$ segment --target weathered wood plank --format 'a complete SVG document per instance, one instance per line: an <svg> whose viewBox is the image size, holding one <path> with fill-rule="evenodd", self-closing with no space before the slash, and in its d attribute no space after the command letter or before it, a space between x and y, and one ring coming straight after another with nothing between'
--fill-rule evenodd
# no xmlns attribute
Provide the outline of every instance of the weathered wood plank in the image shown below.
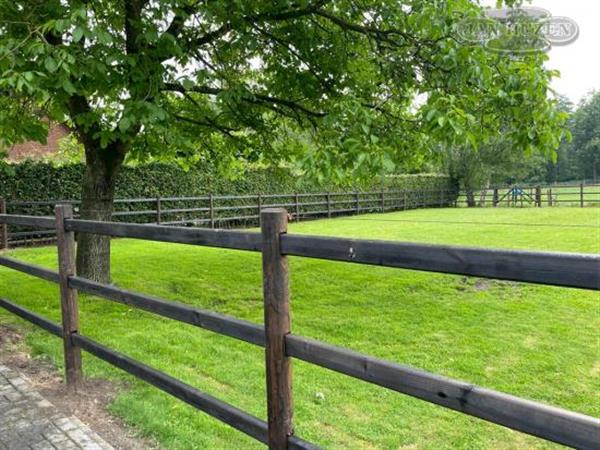
<svg viewBox="0 0 600 450"><path fill-rule="evenodd" d="M0 306L10 312L38 326L56 336L61 337L63 336L62 326L46 318L16 304L4 298L0 298Z"/></svg>
<svg viewBox="0 0 600 450"><path fill-rule="evenodd" d="M168 375L100 344L82 335L75 335L74 340L83 349L97 357L139 378L202 411L263 443L267 443L267 423L243 411ZM318 448L313 445L296 437L293 448L310 450Z"/></svg>
<svg viewBox="0 0 600 450"><path fill-rule="evenodd" d="M39 216L15 215L0 214L0 223L8 225L17 225L30 227L35 228L40 228L55 229L55 221L53 217Z"/></svg>
<svg viewBox="0 0 600 450"><path fill-rule="evenodd" d="M106 285L79 277L69 277L69 286L83 292L101 297L112 301L142 309L146 311L192 325L253 344L264 347L265 343L264 330L263 326L217 313L189 306L182 303L167 300Z"/></svg>
<svg viewBox="0 0 600 450"><path fill-rule="evenodd" d="M78 334L73 336L73 341L81 348L99 358L145 381L229 425L266 444L267 440L267 423L211 396L200 391L178 380L102 345L84 336ZM58 324L3 298L0 298L0 307L1 307L59 337L63 336L62 327ZM319 447L293 435L290 439L290 450L318 450Z"/></svg>
<svg viewBox="0 0 600 450"><path fill-rule="evenodd" d="M582 449L597 449L600 441L600 421L595 418L534 402L405 366L378 359L295 335L287 335L286 340L286 350L288 355L365 381L501 425L558 443Z"/></svg>
<svg viewBox="0 0 600 450"><path fill-rule="evenodd" d="M153 225L77 220L65 220L65 227L70 231L83 232L120 237L166 242L244 250L253 251L260 251L261 245L261 237L259 233L224 230L209 230Z"/></svg>
<svg viewBox="0 0 600 450"><path fill-rule="evenodd" d="M487 249L381 241L377 241L295 235L283 235L281 242L283 254L401 268L535 283L597 290L600 289L600 256L591 254L554 253Z"/></svg>
<svg viewBox="0 0 600 450"><path fill-rule="evenodd" d="M264 307L266 346L267 401L268 411L268 444L270 450L288 450L288 438L293 435L292 360L285 354L285 336L290 333L289 271L287 257L281 254L280 239L282 234L287 232L288 219L287 212L283 209L266 209L261 212L261 227L263 242L262 246Z"/></svg>
<svg viewBox="0 0 600 450"><path fill-rule="evenodd" d="M114 217L118 217L139 216L150 216L148 215L156 216L157 212L157 210L135 210L131 211L117 211L112 213L111 216Z"/></svg>
<svg viewBox="0 0 600 450"><path fill-rule="evenodd" d="M47 269L43 267L31 264L22 262L11 258L5 257L0 257L0 265L31 275L35 277L39 278L56 283L60 282L59 281L59 276L58 272Z"/></svg>
<svg viewBox="0 0 600 450"><path fill-rule="evenodd" d="M86 351L107 362L143 380L206 413L262 442L266 442L267 426L265 422L190 386L166 374L104 346L82 335L76 335L73 340Z"/></svg>
<svg viewBox="0 0 600 450"><path fill-rule="evenodd" d="M73 217L73 210L71 205L57 205L55 211L56 216L57 248L58 252L59 278L64 349L64 357L67 386L72 390L77 390L82 383L82 372L81 349L73 342L73 337L79 333L79 311L77 290L70 287L68 281L69 277L74 276L76 272L75 267L75 239L73 231L66 231L64 227L64 221Z"/></svg>

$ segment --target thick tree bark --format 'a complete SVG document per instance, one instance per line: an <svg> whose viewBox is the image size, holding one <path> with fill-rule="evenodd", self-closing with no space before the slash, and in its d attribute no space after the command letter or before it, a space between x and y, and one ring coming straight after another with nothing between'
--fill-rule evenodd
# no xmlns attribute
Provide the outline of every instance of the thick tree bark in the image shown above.
<svg viewBox="0 0 600 450"><path fill-rule="evenodd" d="M110 221L112 216L116 179L123 162L124 152L116 146L105 149L96 148L92 149L86 147L86 169L84 174L82 194L82 201L80 209L80 218L87 220ZM99 282L110 283L110 237L84 233L80 233L77 238L77 273L81 276Z"/></svg>

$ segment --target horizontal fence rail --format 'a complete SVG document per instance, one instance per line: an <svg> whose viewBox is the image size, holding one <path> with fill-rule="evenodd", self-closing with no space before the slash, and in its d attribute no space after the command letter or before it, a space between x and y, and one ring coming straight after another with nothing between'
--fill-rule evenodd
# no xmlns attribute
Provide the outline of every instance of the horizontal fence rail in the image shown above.
<svg viewBox="0 0 600 450"><path fill-rule="evenodd" d="M282 239L282 252L290 255L417 270L491 278L588 289L600 289L600 256L596 255L502 250L408 243L293 235L284 235Z"/></svg>
<svg viewBox="0 0 600 450"><path fill-rule="evenodd" d="M264 328L251 322L233 318L217 313L196 308L177 302L166 300L105 285L79 277L69 277L69 285L74 289L123 304L136 307L155 314L192 325L260 346L264 346Z"/></svg>
<svg viewBox="0 0 600 450"><path fill-rule="evenodd" d="M76 344L89 353L101 359L162 390L250 436L263 443L267 443L267 423L259 419L190 386L166 374L106 347L91 339L81 335L76 335L72 337ZM63 330L60 325L5 299L0 298L0 307L1 307L59 337L63 337ZM317 450L318 447L295 436L290 438L289 449Z"/></svg>
<svg viewBox="0 0 600 450"><path fill-rule="evenodd" d="M584 449L596 449L600 440L600 421L595 418L502 393L317 341L288 332L285 316L271 316L265 326L194 307L96 282L63 272L63 263L58 272L0 255L0 265L55 283L67 280L61 295L72 295L78 291L123 304L265 348L267 359L268 422L263 421L140 362L132 359L74 331L66 335L61 326L8 300L0 298L1 307L63 339L69 338L70 347L65 346L65 353L83 350L141 379L275 449L315 449L319 447L292 435L291 371L282 379L286 365L294 358L469 415L558 443ZM228 230L201 230L164 226L88 221L72 219L57 207L65 217L58 222L68 238L76 231L165 242L263 252L265 284L265 308L274 306L278 314L289 309L287 256L298 256L425 271L465 275L600 290L600 256L594 255L498 250L294 235L287 235L287 212L271 209L263 212L263 234ZM0 215L0 223L33 223L35 218ZM59 240L59 254L72 256L69 247L70 238ZM279 367L277 374L269 373L269 367Z"/></svg>
<svg viewBox="0 0 600 450"><path fill-rule="evenodd" d="M72 219L64 222L67 230L71 231L130 238L176 243L244 250L260 251L261 238L259 233L251 233L227 230L208 230L152 225L124 224L125 223L89 221Z"/></svg>
<svg viewBox="0 0 600 450"><path fill-rule="evenodd" d="M42 267L31 264L21 262L17 260L11 258L0 256L0 266L7 267L33 276L39 278L56 283L60 282L59 281L59 273Z"/></svg>
<svg viewBox="0 0 600 450"><path fill-rule="evenodd" d="M580 448L594 448L600 437L600 431L598 419L490 390L409 367L396 364L297 336L286 336L287 351L290 356L417 398L457 411L517 430L563 444Z"/></svg>

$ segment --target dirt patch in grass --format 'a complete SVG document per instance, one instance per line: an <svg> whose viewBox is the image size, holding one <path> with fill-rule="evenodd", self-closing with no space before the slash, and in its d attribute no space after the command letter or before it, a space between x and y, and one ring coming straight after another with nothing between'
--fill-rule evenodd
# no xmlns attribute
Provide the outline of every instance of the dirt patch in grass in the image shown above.
<svg viewBox="0 0 600 450"><path fill-rule="evenodd" d="M459 291L474 292L487 291L493 286L493 281L481 278L462 277L455 288Z"/></svg>
<svg viewBox="0 0 600 450"><path fill-rule="evenodd" d="M72 415L77 417L117 450L141 450L160 449L154 441L136 436L135 431L120 420L107 412L107 407L119 392L127 387L126 386L96 378L86 378L82 387L77 393L72 393L67 390L62 376L47 358L31 357L24 342L23 334L16 328L11 326L0 324L0 363L24 375L38 392L55 406L62 413L68 416Z"/></svg>
<svg viewBox="0 0 600 450"><path fill-rule="evenodd" d="M510 289L514 289L519 287L518 283L509 281L495 280L482 278L466 277L462 277L455 288L459 291L472 292L481 292L488 291L493 288Z"/></svg>

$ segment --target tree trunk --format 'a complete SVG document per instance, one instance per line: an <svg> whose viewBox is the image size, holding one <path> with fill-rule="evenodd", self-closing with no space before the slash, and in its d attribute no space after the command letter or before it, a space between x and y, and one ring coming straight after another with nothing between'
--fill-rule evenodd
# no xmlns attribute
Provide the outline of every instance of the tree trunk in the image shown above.
<svg viewBox="0 0 600 450"><path fill-rule="evenodd" d="M482 189L480 193L479 206L481 207L485 207L485 205L489 188L490 184L490 183L488 180L485 184L484 188Z"/></svg>
<svg viewBox="0 0 600 450"><path fill-rule="evenodd" d="M475 195L474 191L470 188L466 188L466 192L467 204L468 207L475 207L476 205Z"/></svg>
<svg viewBox="0 0 600 450"><path fill-rule="evenodd" d="M80 218L86 220L110 221L112 217L116 178L123 162L123 152L115 146L106 149L86 148L86 169L84 174L82 194L82 201L80 209ZM110 283L110 237L84 233L79 233L77 237L77 275L102 283Z"/></svg>

